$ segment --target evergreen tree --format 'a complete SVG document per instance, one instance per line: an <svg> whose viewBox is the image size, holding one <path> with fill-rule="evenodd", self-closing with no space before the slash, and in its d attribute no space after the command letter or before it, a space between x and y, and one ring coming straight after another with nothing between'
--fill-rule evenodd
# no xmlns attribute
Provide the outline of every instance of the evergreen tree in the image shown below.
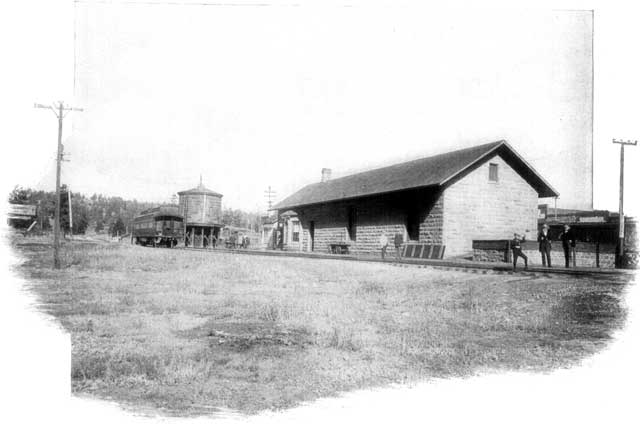
<svg viewBox="0 0 640 424"><path fill-rule="evenodd" d="M111 236L115 237L124 235L126 232L126 227L124 223L120 217L118 217L114 223L111 228Z"/></svg>
<svg viewBox="0 0 640 424"><path fill-rule="evenodd" d="M14 204L30 204L32 196L32 191L19 186L15 186L15 187L9 196L9 203Z"/></svg>

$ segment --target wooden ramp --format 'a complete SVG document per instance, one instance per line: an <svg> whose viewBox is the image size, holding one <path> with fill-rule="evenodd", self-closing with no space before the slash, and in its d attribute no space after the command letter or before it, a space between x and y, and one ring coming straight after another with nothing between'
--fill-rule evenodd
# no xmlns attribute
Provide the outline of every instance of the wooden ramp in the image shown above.
<svg viewBox="0 0 640 424"><path fill-rule="evenodd" d="M416 243L412 243L403 245L402 250L402 257L408 258L421 259L442 259L444 255L445 249L445 245L432 244Z"/></svg>

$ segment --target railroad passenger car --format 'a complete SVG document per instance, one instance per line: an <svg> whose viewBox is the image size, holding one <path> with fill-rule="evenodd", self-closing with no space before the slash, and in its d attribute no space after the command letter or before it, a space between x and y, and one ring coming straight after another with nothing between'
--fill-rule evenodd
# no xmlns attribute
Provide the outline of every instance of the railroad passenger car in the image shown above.
<svg viewBox="0 0 640 424"><path fill-rule="evenodd" d="M172 247L176 246L179 240L183 238L183 217L180 215L178 206L160 206L143 211L133 222L132 235L132 243L148 246L147 245Z"/></svg>

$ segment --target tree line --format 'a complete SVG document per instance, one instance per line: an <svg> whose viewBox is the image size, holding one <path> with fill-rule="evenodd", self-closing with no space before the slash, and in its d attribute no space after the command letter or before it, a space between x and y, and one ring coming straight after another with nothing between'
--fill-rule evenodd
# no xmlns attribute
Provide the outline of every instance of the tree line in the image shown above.
<svg viewBox="0 0 640 424"><path fill-rule="evenodd" d="M90 196L73 192L69 195L68 187L62 184L60 196L61 216L60 223L63 234L84 234L88 232L105 233L113 236L126 234L134 218L144 210L157 206L157 203L126 200L117 196L106 196L94 193ZM37 205L36 229L44 232L52 230L55 211L55 192L50 191L38 190L16 186L9 195L8 201L12 204ZM239 209L223 208L222 213L222 225L246 228L255 231L259 231L261 223L261 214L248 212ZM15 227L28 227L32 222L25 221L16 221L11 223ZM72 228L70 227L69 212L69 198L71 198L71 214Z"/></svg>

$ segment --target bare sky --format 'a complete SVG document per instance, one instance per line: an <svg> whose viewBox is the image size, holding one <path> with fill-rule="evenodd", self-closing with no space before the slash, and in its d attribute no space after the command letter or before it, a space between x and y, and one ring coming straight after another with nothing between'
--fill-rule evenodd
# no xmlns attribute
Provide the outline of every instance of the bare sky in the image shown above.
<svg viewBox="0 0 640 424"><path fill-rule="evenodd" d="M75 190L89 194L95 192L154 201L168 201L173 193L196 185L201 173L206 186L224 194L223 205L251 210L265 210L264 190L271 185L280 200L305 184L319 180L321 167L333 168L334 176L498 139L507 139L561 194L558 207L588 207L591 202L592 12L539 9L436 9L406 5L401 7L360 5L311 7L272 3L268 6L201 5L152 2L141 4L87 1L68 7L63 28L76 28L54 46L36 45L38 51L57 50L67 90L76 96L63 96L86 111L69 116L65 124L65 147L71 161L64 164L63 180ZM39 175L15 182L52 189L56 121L43 110L29 111L33 127L28 142L50 149L38 152ZM612 189L598 189L604 181L618 182L607 169L617 161L617 150L610 147L610 139L633 133L606 133L605 138L596 133L595 206L617 209L617 197ZM595 44L596 59L614 44ZM32 100L49 101L45 91ZM596 94L605 85L596 77ZM607 166L599 164L605 147ZM596 11L595 26L598 34L599 17ZM610 43L605 35L595 41Z"/></svg>

